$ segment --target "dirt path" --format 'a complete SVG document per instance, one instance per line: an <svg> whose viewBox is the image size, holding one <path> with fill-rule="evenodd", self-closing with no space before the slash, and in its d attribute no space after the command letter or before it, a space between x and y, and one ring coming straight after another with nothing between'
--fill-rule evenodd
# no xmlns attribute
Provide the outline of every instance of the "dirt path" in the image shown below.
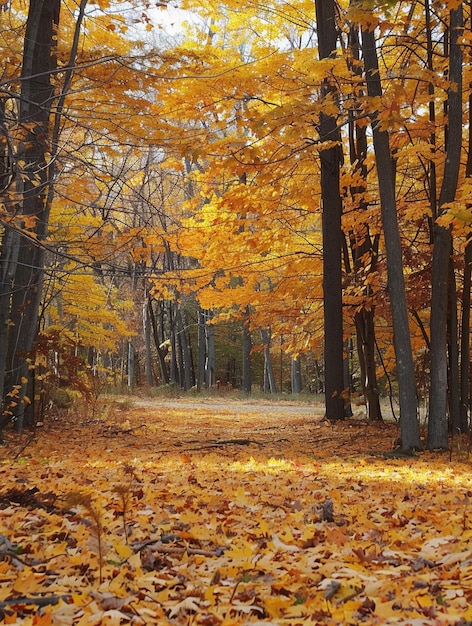
<svg viewBox="0 0 472 626"><path fill-rule="evenodd" d="M123 435L142 449L151 449L162 454L201 452L225 449L229 453L237 451L270 455L289 454L326 454L328 450L334 455L365 454L391 449L398 434L396 424L372 423L362 419L349 419L334 425L324 421L324 407L320 404L285 402L272 402L264 400L223 398L169 399L147 399L138 398L116 403L112 421L108 420L99 429L102 436L109 436L113 446L123 441Z"/></svg>
<svg viewBox="0 0 472 626"><path fill-rule="evenodd" d="M173 400L136 400L132 402L131 406L155 409L161 408L166 409L180 409L199 410L203 409L211 411L258 413L271 413L293 415L307 415L315 417L322 417L324 413L324 409L320 404L290 403L277 403L264 400L259 401L249 400L238 400L221 398L221 400L207 399L183 400L179 399Z"/></svg>
<svg viewBox="0 0 472 626"><path fill-rule="evenodd" d="M64 413L60 420L46 420L44 426L31 438L31 433L26 432L21 436L9 433L0 452L0 458L15 458L19 455L30 454L35 440L41 445L44 439L42 434L54 437L58 449L72 441L82 441L89 456L100 455L103 448L113 456L128 454L130 448L135 448L140 457L157 455L204 454L218 452L230 455L261 455L268 457L283 455L287 457L336 455L341 456L366 455L391 450L398 435L397 426L393 423L373 423L363 419L352 419L333 424L323 420L324 408L321 404L285 402L271 402L264 400L240 400L231 398L155 399L121 397L110 400L106 398L93 417L74 412Z"/></svg>

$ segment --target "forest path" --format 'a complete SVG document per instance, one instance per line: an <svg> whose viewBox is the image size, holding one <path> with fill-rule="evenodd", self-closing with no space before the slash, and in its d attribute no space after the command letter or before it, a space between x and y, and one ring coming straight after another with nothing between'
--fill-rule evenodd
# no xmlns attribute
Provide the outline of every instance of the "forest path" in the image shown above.
<svg viewBox="0 0 472 626"><path fill-rule="evenodd" d="M243 451L275 456L282 454L296 456L303 454L324 455L328 452L338 455L367 454L381 450L391 450L398 433L396 424L373 423L362 419L350 419L334 425L324 420L324 407L319 403L312 403L245 398L221 397L222 398L168 399L124 398L114 403L107 420L98 426L99 434L118 436L117 443L124 435L134 440L141 449L151 448L162 453L208 451L224 449L228 454Z"/></svg>
<svg viewBox="0 0 472 626"><path fill-rule="evenodd" d="M425 626L432 624L472 624L472 551L470 543L470 494L472 474L468 448L450 450L452 456L427 452L406 458L386 458L380 453L391 449L398 426L356 419L330 424L310 406L232 402L157 400L105 397L87 411L82 406L46 419L42 428L19 435L9 431L0 450L1 491L0 496L0 623L53 626L61 625L140 624L163 626L208 626L256 624L295 626L308 623L362 626L368 623Z"/></svg>
<svg viewBox="0 0 472 626"><path fill-rule="evenodd" d="M137 406L153 408L161 407L166 409L168 408L205 409L213 411L231 411L235 413L241 412L258 413L297 414L302 414L314 417L322 416L324 412L324 407L318 403L306 403L285 401L279 402L267 400L256 400L249 398L243 400L223 397L219 399L213 398L196 398L192 400L187 399L145 400L140 399L132 401L132 406Z"/></svg>
<svg viewBox="0 0 472 626"><path fill-rule="evenodd" d="M25 452L31 453L32 441L37 440L40 446L45 436L55 439L58 449L72 441L82 441L89 456L100 456L104 449L113 455L123 456L134 448L140 456L164 455L170 457L182 455L221 453L228 455L262 455L268 458L282 455L293 459L307 456L322 457L330 456L351 457L355 455L368 456L392 450L398 435L398 425L393 422L373 422L357 417L334 424L324 420L324 406L319 402L270 401L265 399L222 397L156 399L130 396L101 397L91 413L65 411L54 418L47 418L43 426L33 436L27 431L20 437L12 433L6 435L5 446L0 451L0 458L15 458Z"/></svg>

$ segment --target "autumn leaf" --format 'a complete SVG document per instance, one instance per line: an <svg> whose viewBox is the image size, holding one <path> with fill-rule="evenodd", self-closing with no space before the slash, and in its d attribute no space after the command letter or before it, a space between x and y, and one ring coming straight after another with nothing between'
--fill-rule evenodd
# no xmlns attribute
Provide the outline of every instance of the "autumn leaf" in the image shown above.
<svg viewBox="0 0 472 626"><path fill-rule="evenodd" d="M27 596L41 590L46 577L45 574L39 574L29 568L25 568L25 571L20 572L13 586L13 590L22 595Z"/></svg>

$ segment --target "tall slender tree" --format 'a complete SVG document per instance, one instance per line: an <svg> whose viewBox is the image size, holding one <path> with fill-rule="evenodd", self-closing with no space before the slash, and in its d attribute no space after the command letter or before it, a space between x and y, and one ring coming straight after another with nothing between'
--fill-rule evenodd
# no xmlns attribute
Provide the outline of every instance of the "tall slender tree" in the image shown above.
<svg viewBox="0 0 472 626"><path fill-rule="evenodd" d="M243 347L242 380L242 389L246 394L250 394L252 390L252 364L251 360L252 340L250 325L250 307L248 306L245 310L243 317Z"/></svg>
<svg viewBox="0 0 472 626"><path fill-rule="evenodd" d="M343 159L340 132L335 115L321 111L319 122L320 141L328 146L320 151L321 174L323 265L323 289L324 321L325 401L327 419L334 421L343 419L345 415L343 395L344 383L343 353L344 347L343 334L342 283L342 232L341 228L342 200L340 190L340 169ZM325 59L335 55L338 36L337 31L335 2L331 0L316 0L316 12L319 58ZM327 103L327 109L336 99L336 86L326 78L322 83L321 96Z"/></svg>
<svg viewBox="0 0 472 626"><path fill-rule="evenodd" d="M448 365L447 342L448 312L448 290L450 285L452 244L451 227L442 225L435 221L433 233L434 242L433 251L431 317L430 329L431 341L431 382L429 402L428 437L428 449L448 448ZM439 199L439 211L444 210L446 205L455 199L459 174L462 145L462 71L463 56L461 42L463 23L463 8L461 4L450 11L450 22L448 31L450 40L449 51L449 77L450 84L447 101L447 115L446 154L443 178Z"/></svg>
<svg viewBox="0 0 472 626"><path fill-rule="evenodd" d="M374 149L376 162L387 262L388 286L391 304L395 352L399 391L401 448L411 449L420 447L420 440L414 370L403 270L403 261L396 203L394 170L388 132L382 128L375 112L371 117ZM362 31L362 48L368 95L372 98L381 98L382 89L374 30L364 27Z"/></svg>
<svg viewBox="0 0 472 626"><path fill-rule="evenodd" d="M364 196L367 188L368 168L366 163L368 152L367 126L356 119L356 111L349 110L348 115L349 158L352 169L360 175L356 185L351 186L350 191L354 204L359 209L355 227L349 234L349 238L352 260L352 269L349 264L347 248L344 255L347 273L355 278L376 271L379 245L379 234L372 235L368 220L363 217L363 213L367 213L368 204ZM353 317L356 331L356 342L362 388L366 405L369 420L382 420L380 394L377 380L375 355L376 349L375 324L375 305L368 301L373 297L372 287L368 280L362 287L362 296L368 303L357 306ZM360 62L360 32L358 24L352 24L349 32L350 68L355 76L362 78L362 66ZM360 90L358 98L362 98L365 90Z"/></svg>

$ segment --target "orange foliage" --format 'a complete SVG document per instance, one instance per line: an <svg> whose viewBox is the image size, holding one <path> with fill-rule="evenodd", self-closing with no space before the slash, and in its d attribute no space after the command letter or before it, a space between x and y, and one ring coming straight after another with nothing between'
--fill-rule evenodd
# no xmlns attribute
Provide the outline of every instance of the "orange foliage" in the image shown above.
<svg viewBox="0 0 472 626"><path fill-rule="evenodd" d="M419 3L405 11L402 3L339 3L340 45L335 57L319 61L316 49L314 3L302 0L294 5L268 2L260 6L243 0L182 2L190 20L174 43L147 35L155 19L157 31L160 17L150 11L150 3L130 3L129 15L124 16L119 3L103 0L87 16L70 91L65 99L57 161L58 175L46 244L53 257L47 304L51 303L49 321L54 325L79 320L81 343L108 352L139 330L141 322L131 309L141 310L142 293L152 282L153 296L161 300L195 298L203 308L215 311L214 321L237 317L250 306L252 328L270 328L273 337L284 336L284 349L292 354L321 349L323 343L319 172L321 150L318 129L320 111L338 116L346 156L341 179L344 204L343 231L360 243L368 225L371 236L381 233L374 155L368 144L365 177L355 163L348 163L348 120L364 126L375 111L383 128L390 131L397 172L397 199L403 244L409 308L417 314L411 321L414 353L423 356L429 316L432 206L431 199L439 189L443 170L446 121L443 105L449 88L446 54L434 52L434 69L427 68L424 11ZM367 257L354 276L345 271L345 337L354 336L353 317L361 307L375 308L376 335L387 369L395 368L389 349L392 342L383 241L374 272ZM366 97L365 81L346 37L353 23L378 28L385 94L380 101ZM25 3L12 2L0 14L5 80L15 82L21 62L21 40ZM470 183L461 172L457 201L443 208L439 223L453 227L459 253L471 228ZM67 63L74 31L75 2L63 2L57 52L59 69ZM446 22L450 3L434 4L432 27L438 35ZM340 102L319 96L323 80L335 82ZM433 163L437 171L437 190L428 190L428 173ZM63 88L63 71L53 74L57 93ZM471 64L464 65L464 85L471 85ZM24 130L11 125L12 140L19 141ZM7 98L6 113L14 112L14 95ZM469 44L471 33L466 31L463 43ZM14 194L2 199L13 205Z"/></svg>
<svg viewBox="0 0 472 626"><path fill-rule="evenodd" d="M378 449L389 448L397 427L353 421L332 427L321 422L316 407L227 402L224 406L135 402L131 405L115 403L107 418L92 424L63 416L60 430L53 424L25 449L23 441L10 436L0 464L3 488L0 497L0 610L5 624L201 624L333 624L394 623L404 625L455 624L472 618L470 526L470 462L466 451L454 445L455 466L429 453L415 457L381 458Z"/></svg>

